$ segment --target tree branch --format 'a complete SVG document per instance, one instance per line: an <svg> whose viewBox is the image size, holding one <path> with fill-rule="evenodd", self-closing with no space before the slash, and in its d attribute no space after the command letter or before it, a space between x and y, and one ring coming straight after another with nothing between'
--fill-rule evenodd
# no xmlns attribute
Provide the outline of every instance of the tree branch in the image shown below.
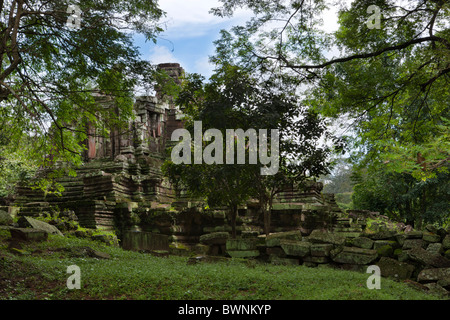
<svg viewBox="0 0 450 320"><path fill-rule="evenodd" d="M353 55L346 57L331 60L321 64L315 65L290 65L286 60L284 61L288 64L284 67L295 69L321 69L334 64L339 63L351 61L357 59L365 59L378 56L386 52L393 51L401 50L406 48L412 45L420 43L434 41L438 41L443 43L450 48L450 43L445 39L435 36L428 36L430 37L425 37L411 40L397 45L391 46L378 50L374 52Z"/></svg>

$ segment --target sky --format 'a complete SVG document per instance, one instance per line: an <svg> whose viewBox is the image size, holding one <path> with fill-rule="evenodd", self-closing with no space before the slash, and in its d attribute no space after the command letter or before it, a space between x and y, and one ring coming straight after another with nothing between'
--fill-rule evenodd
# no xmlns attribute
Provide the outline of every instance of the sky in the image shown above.
<svg viewBox="0 0 450 320"><path fill-rule="evenodd" d="M213 42L219 38L221 29L229 29L233 26L243 24L253 15L250 11L241 9L235 12L233 18L219 18L208 12L214 7L220 7L221 2L214 0L159 0L159 5L162 10L166 12L166 17L162 19L165 26L165 31L158 38L156 45L152 42L145 42L144 36L135 36L134 41L139 48L143 59L148 60L154 64L165 63L179 63L189 73L199 73L208 78L212 73L213 67L209 62L209 56L213 55L215 51ZM335 10L331 9L324 18L324 28L327 30L332 30L336 28Z"/></svg>
<svg viewBox="0 0 450 320"><path fill-rule="evenodd" d="M219 33L221 29L228 29L237 24L244 23L251 15L250 11L239 10L233 18L221 18L209 13L210 8L221 6L219 2L214 0L160 0L159 5L162 10L166 12L166 17L161 20L164 24L166 31L159 35L156 45L152 42L145 43L143 36L135 36L135 44L139 47L143 59L150 60L153 64L166 63L180 63L187 73L199 73L208 78L211 75L213 67L208 63L209 56L214 55L214 46L213 42L219 38Z"/></svg>

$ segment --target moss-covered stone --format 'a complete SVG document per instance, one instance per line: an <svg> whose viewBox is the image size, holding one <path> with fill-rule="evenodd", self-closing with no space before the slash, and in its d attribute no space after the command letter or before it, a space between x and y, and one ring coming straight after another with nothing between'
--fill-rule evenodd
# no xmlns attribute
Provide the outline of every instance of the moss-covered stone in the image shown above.
<svg viewBox="0 0 450 320"><path fill-rule="evenodd" d="M389 257L393 255L394 250L391 245L384 245L376 249L378 256L383 257Z"/></svg>
<svg viewBox="0 0 450 320"><path fill-rule="evenodd" d="M439 254L434 254L427 251L422 248L414 248L410 250L409 249L408 254L410 259L418 262L424 265L439 268L449 268L450 266L450 260L446 258Z"/></svg>
<svg viewBox="0 0 450 320"><path fill-rule="evenodd" d="M436 243L441 241L441 237L437 234L429 232L424 232L423 235L422 239L430 243Z"/></svg>
<svg viewBox="0 0 450 320"><path fill-rule="evenodd" d="M265 239L266 246L269 247L279 246L282 244L280 243L282 239L288 240L300 241L302 240L302 236L300 231L298 230L294 230L296 231L292 231L275 233L268 235Z"/></svg>
<svg viewBox="0 0 450 320"><path fill-rule="evenodd" d="M426 249L429 252L435 254L441 254L442 250L442 243L437 242L435 243L430 243Z"/></svg>
<svg viewBox="0 0 450 320"><path fill-rule="evenodd" d="M256 247L258 243L258 239L254 238L241 238L239 239L228 239L226 242L226 249L227 251L232 250L244 250L242 251L249 250L254 250L258 249Z"/></svg>
<svg viewBox="0 0 450 320"><path fill-rule="evenodd" d="M404 234L400 234L396 235L395 239L400 246L403 246L404 244L405 238L406 240L406 235Z"/></svg>
<svg viewBox="0 0 450 320"><path fill-rule="evenodd" d="M207 234L201 235L199 241L203 244L208 244L208 245L212 244L216 244L220 245L221 244L225 244L229 237L229 233L227 232L215 232Z"/></svg>
<svg viewBox="0 0 450 320"><path fill-rule="evenodd" d="M387 245L391 246L394 249L398 248L399 246L397 242L396 241L388 240L376 240L374 243L373 248L374 250L378 250L378 249Z"/></svg>
<svg viewBox="0 0 450 320"><path fill-rule="evenodd" d="M364 235L363 236L367 237L373 240L393 240L398 233L396 231L392 230L382 230L372 234L370 233L368 233Z"/></svg>
<svg viewBox="0 0 450 320"><path fill-rule="evenodd" d="M365 249L372 249L374 242L373 240L366 237L358 237L353 239L352 244L353 246Z"/></svg>
<svg viewBox="0 0 450 320"><path fill-rule="evenodd" d="M354 247L343 247L340 252L336 251L332 252L332 257L331 255L333 261L338 263L349 264L361 265L368 264L372 263L377 258L377 254L376 250L358 248Z"/></svg>
<svg viewBox="0 0 450 320"><path fill-rule="evenodd" d="M445 250L446 250L450 249L450 234L446 235L442 242L443 248Z"/></svg>
<svg viewBox="0 0 450 320"><path fill-rule="evenodd" d="M412 230L414 231L406 232L405 232L404 236L405 234L406 239L421 239L423 237L423 233L422 231Z"/></svg>
<svg viewBox="0 0 450 320"><path fill-rule="evenodd" d="M21 217L19 220L19 224L24 226L33 228L37 230L41 230L46 232L46 233L58 235L63 236L62 232L59 229L52 225L43 221L38 220L31 217Z"/></svg>
<svg viewBox="0 0 450 320"><path fill-rule="evenodd" d="M422 248L424 247L424 243L422 239L405 239L404 243L402 247L403 250L407 250L415 248Z"/></svg>
<svg viewBox="0 0 450 320"><path fill-rule="evenodd" d="M320 257L327 257L329 256L332 249L333 249L333 245L331 244L311 244L310 248L311 254L311 256Z"/></svg>
<svg viewBox="0 0 450 320"><path fill-rule="evenodd" d="M394 250L393 256L400 262L405 262L409 260L409 257L407 252L399 248L398 248Z"/></svg>
<svg viewBox="0 0 450 320"><path fill-rule="evenodd" d="M301 210L303 209L303 205L302 204L288 203L277 203L273 204L272 210Z"/></svg>
<svg viewBox="0 0 450 320"><path fill-rule="evenodd" d="M286 255L291 256L300 257L304 257L310 254L310 250L311 244L308 242L304 242L291 240L283 239L280 244Z"/></svg>
<svg viewBox="0 0 450 320"><path fill-rule="evenodd" d="M381 275L384 277L388 277L400 280L410 279L412 275L415 268L414 266L407 263L397 261L397 260L387 257L381 257L380 261L376 264L380 267Z"/></svg>
<svg viewBox="0 0 450 320"><path fill-rule="evenodd" d="M334 232L324 231L317 229L312 231L308 238L309 241L313 243L328 243L336 245L342 245L346 242L346 237Z"/></svg>
<svg viewBox="0 0 450 320"><path fill-rule="evenodd" d="M419 282L423 282L438 281L438 280L450 278L450 268L426 268L428 269L423 269L419 274L417 279Z"/></svg>

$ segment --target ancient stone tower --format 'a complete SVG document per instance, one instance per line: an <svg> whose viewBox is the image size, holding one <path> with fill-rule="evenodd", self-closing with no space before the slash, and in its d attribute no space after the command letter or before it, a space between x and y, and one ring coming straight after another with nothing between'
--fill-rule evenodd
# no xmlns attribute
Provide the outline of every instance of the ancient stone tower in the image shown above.
<svg viewBox="0 0 450 320"><path fill-rule="evenodd" d="M67 177L58 180L66 189L61 197L53 196L47 196L25 187L19 187L16 199L15 206L21 207L20 214L33 216L53 208L61 210L66 208L74 210L77 215L82 226L93 228L112 228L122 222L117 213L124 211L130 212L138 206L150 209L169 205L173 197L173 193L163 178L160 169L166 155L165 151L166 145L175 129L182 127L181 112L170 99L164 99L158 90L156 96L136 96L134 106L135 120L128 123L128 127L120 130L116 128L111 128L109 136L103 136L98 128L90 125L87 129L86 151L84 155L85 162L83 166L77 169L77 178ZM157 66L169 74L177 84L181 83L180 78L185 72L179 64L173 63L168 63ZM95 96L97 102L106 108L114 108L112 101L107 97L99 95Z"/></svg>

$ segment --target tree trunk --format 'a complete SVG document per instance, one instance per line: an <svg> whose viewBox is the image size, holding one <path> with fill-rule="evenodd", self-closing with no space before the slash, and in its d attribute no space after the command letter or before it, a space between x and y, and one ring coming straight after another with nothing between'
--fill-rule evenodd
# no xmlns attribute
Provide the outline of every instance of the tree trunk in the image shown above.
<svg viewBox="0 0 450 320"><path fill-rule="evenodd" d="M267 207L264 205L262 205L261 208L263 215L264 229L264 233L267 235L269 235L270 231L270 221L269 219Z"/></svg>
<svg viewBox="0 0 450 320"><path fill-rule="evenodd" d="M417 227L415 227L419 230L423 228L422 227L423 221L426 215L426 211L427 207L426 202L426 190L424 190L420 200L420 203L419 216L416 223Z"/></svg>
<svg viewBox="0 0 450 320"><path fill-rule="evenodd" d="M236 225L237 209L237 205L234 204L230 206L231 212L231 219L232 235L231 234L233 240L234 239L236 238Z"/></svg>
<svg viewBox="0 0 450 320"><path fill-rule="evenodd" d="M268 202L264 203L263 209L264 219L264 231L267 237L270 233L271 225L271 217L272 203L272 199L271 197L268 201Z"/></svg>

